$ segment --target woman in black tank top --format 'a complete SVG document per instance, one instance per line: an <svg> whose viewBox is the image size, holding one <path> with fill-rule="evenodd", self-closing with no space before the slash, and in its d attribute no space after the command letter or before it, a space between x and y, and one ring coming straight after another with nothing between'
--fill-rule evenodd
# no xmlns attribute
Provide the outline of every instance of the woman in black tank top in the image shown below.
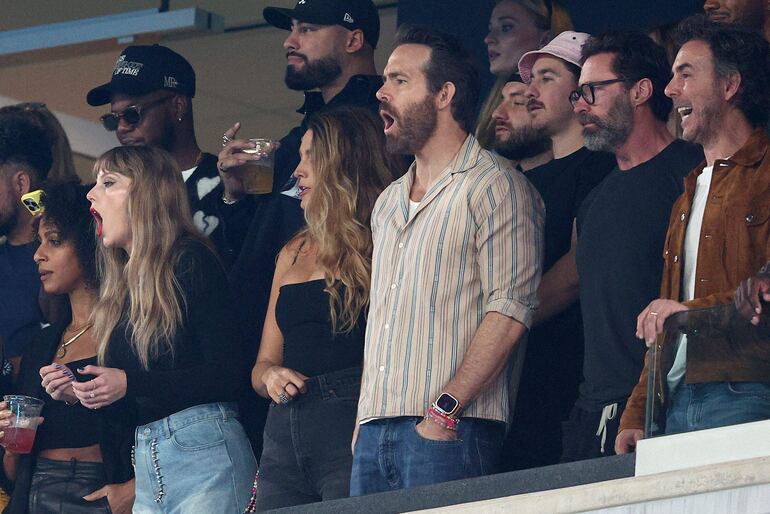
<svg viewBox="0 0 770 514"><path fill-rule="evenodd" d="M396 176L398 165L385 151L381 122L367 110L346 107L327 111L311 119L300 148L301 161L295 172L307 226L279 253L260 349L252 374L252 385L257 393L272 400L265 429L255 507L260 511L348 496L352 459L350 444L354 429L360 382L370 278L372 242L370 228L370 216L378 195Z"/></svg>
<svg viewBox="0 0 770 514"><path fill-rule="evenodd" d="M96 342L91 329L91 315L98 293L95 258L95 241L85 187L69 183L46 188L38 231L40 244L34 256L40 272L43 290L50 295L67 295L70 314L67 323L49 326L39 332L27 347L21 361L18 393L44 400L42 415L44 421L37 430L31 453L15 453L6 427L11 414L5 401L0 404L0 443L6 447L2 462L6 476L16 483L6 513L83 513L130 512L133 496L132 471L127 457L121 463L119 446L102 445L104 430L101 412L88 409L79 404L72 390L72 382L91 379L77 371L96 362ZM120 431L110 428L110 436L120 440ZM130 431L126 430L126 455L130 442Z"/></svg>

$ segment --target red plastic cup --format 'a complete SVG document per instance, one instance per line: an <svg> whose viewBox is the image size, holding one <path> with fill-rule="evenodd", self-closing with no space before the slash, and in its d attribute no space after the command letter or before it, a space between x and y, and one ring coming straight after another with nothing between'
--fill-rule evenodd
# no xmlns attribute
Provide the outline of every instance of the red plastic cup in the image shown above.
<svg viewBox="0 0 770 514"><path fill-rule="evenodd" d="M31 453L37 429L40 422L40 416L44 403L43 401L33 397L18 395L7 395L2 398L8 403L8 409L13 413L9 419L12 424L4 429L4 436L0 442L8 451L19 454Z"/></svg>

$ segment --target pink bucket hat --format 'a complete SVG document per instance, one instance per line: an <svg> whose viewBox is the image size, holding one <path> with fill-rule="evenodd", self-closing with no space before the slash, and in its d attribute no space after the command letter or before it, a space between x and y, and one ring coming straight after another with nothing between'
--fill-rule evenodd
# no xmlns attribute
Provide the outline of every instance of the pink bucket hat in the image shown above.
<svg viewBox="0 0 770 514"><path fill-rule="evenodd" d="M590 37L590 34L572 31L564 31L554 38L547 44L543 48L525 53L521 58L518 64L519 73L525 83L529 83L531 79L531 71L534 64L539 57L545 55L556 57L579 67L581 67L581 49L586 40Z"/></svg>

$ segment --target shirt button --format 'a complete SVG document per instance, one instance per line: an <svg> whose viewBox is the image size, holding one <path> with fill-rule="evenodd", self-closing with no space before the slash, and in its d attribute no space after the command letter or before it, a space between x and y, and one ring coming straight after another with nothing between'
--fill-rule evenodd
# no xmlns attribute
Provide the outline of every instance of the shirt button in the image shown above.
<svg viewBox="0 0 770 514"><path fill-rule="evenodd" d="M394 289L398 286L394 283L392 284L391 285L391 289Z"/></svg>
<svg viewBox="0 0 770 514"><path fill-rule="evenodd" d="M385 371L385 366L380 366L379 369L381 372L384 371Z"/></svg>
<svg viewBox="0 0 770 514"><path fill-rule="evenodd" d="M389 329L389 325L387 322L384 326L384 329L387 330Z"/></svg>
<svg viewBox="0 0 770 514"><path fill-rule="evenodd" d="M754 218L755 217L751 214L750 214L746 216L745 220L748 224L749 223L753 222Z"/></svg>
<svg viewBox="0 0 770 514"><path fill-rule="evenodd" d="M404 245L403 243L399 243L398 246L399 249L401 249L405 246Z"/></svg>
<svg viewBox="0 0 770 514"><path fill-rule="evenodd" d="M145 428L143 432L144 432L145 435L150 435L151 433L151 429L149 428Z"/></svg>
<svg viewBox="0 0 770 514"><path fill-rule="evenodd" d="M675 255L673 260L676 264L678 262L679 258L679 256L677 255Z"/></svg>
<svg viewBox="0 0 770 514"><path fill-rule="evenodd" d="M685 221L686 215L683 211L680 216L680 220L683 221Z"/></svg>

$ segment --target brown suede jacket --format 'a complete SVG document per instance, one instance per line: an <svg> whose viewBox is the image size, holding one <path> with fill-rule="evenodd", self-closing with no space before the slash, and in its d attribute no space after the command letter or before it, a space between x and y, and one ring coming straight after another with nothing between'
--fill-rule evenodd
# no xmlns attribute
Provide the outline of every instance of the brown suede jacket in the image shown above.
<svg viewBox="0 0 770 514"><path fill-rule="evenodd" d="M741 281L756 274L770 259L770 139L764 129L756 129L744 146L729 159L716 161L704 214L698 251L694 300L684 303L691 308L702 308L732 302L734 293ZM722 339L690 338L687 350L686 383L737 381L770 382L770 342L743 346L737 351ZM684 241L697 179L704 166L704 162L685 178L685 190L673 206L663 255L664 263L661 298L681 301L683 293ZM620 429L642 429L644 425L649 351L639 382L633 390L621 419ZM660 336L656 344L660 345L663 340ZM661 394L658 400L666 402Z"/></svg>

